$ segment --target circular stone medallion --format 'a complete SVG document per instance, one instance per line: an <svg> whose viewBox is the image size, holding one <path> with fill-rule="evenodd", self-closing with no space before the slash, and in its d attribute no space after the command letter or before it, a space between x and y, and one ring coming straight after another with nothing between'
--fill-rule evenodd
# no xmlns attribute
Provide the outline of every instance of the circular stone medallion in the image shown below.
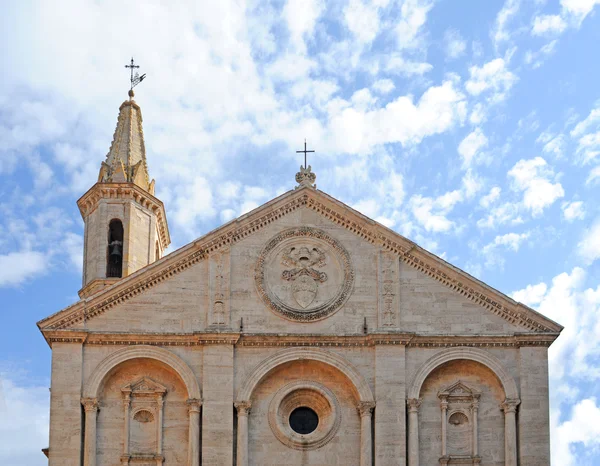
<svg viewBox="0 0 600 466"><path fill-rule="evenodd" d="M322 230L308 227L301 227L283 231L270 240L259 256L255 271L255 281L260 296L271 309L286 318L305 322L318 320L327 317L339 309L350 295L354 280L354 273L349 254L341 244Z"/></svg>

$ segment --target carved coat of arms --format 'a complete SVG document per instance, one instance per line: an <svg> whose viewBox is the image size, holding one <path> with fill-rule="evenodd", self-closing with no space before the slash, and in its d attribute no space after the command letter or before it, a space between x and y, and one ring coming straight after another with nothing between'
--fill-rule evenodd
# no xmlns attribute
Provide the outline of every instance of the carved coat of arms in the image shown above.
<svg viewBox="0 0 600 466"><path fill-rule="evenodd" d="M325 255L323 251L316 247L310 248L304 246L300 247L291 247L290 250L283 253L282 264L287 267L293 267L282 272L282 279L292 282L292 294L296 302L305 310L316 298L319 283L324 283L327 279L327 273L316 270L314 267L320 268L325 266Z"/></svg>

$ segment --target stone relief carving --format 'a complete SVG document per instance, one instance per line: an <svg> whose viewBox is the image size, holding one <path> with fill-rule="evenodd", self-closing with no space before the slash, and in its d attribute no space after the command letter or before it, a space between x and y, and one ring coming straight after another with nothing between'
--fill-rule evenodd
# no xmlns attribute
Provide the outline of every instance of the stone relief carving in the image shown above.
<svg viewBox="0 0 600 466"><path fill-rule="evenodd" d="M322 230L309 227L301 227L283 231L270 240L259 256L255 270L255 280L258 292L265 303L278 314L291 320L307 322L322 319L337 311L347 300L352 290L354 281L354 272L349 254L339 242Z"/></svg>
<svg viewBox="0 0 600 466"><path fill-rule="evenodd" d="M227 304L229 280L229 258L228 251L225 251L212 257L210 261L210 268L212 275L213 287L213 291L210 303L210 311L209 321L211 326L225 326L228 322L228 311Z"/></svg>
<svg viewBox="0 0 600 466"><path fill-rule="evenodd" d="M398 304L397 300L398 290L398 258L393 254L383 250L380 254L380 276L379 280L380 298L380 325L383 327L397 327L397 312Z"/></svg>

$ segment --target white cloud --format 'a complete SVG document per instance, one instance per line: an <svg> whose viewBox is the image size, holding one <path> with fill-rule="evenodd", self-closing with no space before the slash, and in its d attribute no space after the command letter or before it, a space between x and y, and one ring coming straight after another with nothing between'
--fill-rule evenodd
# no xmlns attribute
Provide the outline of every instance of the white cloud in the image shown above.
<svg viewBox="0 0 600 466"><path fill-rule="evenodd" d="M433 66L429 63L407 60L399 54L392 54L387 57L385 65L385 70L389 72L408 77L416 75L420 76L432 70Z"/></svg>
<svg viewBox="0 0 600 466"><path fill-rule="evenodd" d="M415 105L412 96L402 96L388 103L385 107L367 111L363 111L350 107L344 108L331 117L328 130L330 134L329 140L333 145L327 149L344 153L369 153L377 145L387 143L399 142L405 145L418 143L427 136L442 133L464 120L466 112L465 96L456 89L452 82L448 81L439 86L430 87Z"/></svg>
<svg viewBox="0 0 600 466"><path fill-rule="evenodd" d="M565 136L560 134L554 137L546 143L544 144L543 149L544 153L549 153L561 158L564 152L564 148L566 143Z"/></svg>
<svg viewBox="0 0 600 466"><path fill-rule="evenodd" d="M570 133L571 137L576 138L578 142L577 154L581 157L581 161L585 163L589 162L596 158L600 153L600 106L598 106L592 110L587 117L576 125Z"/></svg>
<svg viewBox="0 0 600 466"><path fill-rule="evenodd" d="M488 208L494 203L498 200L501 193L501 188L497 186L491 188L488 194L484 196L480 199L480 205L485 208Z"/></svg>
<svg viewBox="0 0 600 466"><path fill-rule="evenodd" d="M586 180L586 184L590 185L596 183L597 181L600 177L600 166L596 166L591 170Z"/></svg>
<svg viewBox="0 0 600 466"><path fill-rule="evenodd" d="M577 444L581 444L588 451L592 451L600 447L600 407L595 398L589 398L579 401L573 408L569 419L561 423L555 418L552 420L554 425L552 439L552 458L553 462L562 466L569 466L580 464L571 448Z"/></svg>
<svg viewBox="0 0 600 466"><path fill-rule="evenodd" d="M535 17L532 28L532 35L560 34L566 29L567 25L566 23L560 15L541 15L536 17Z"/></svg>
<svg viewBox="0 0 600 466"><path fill-rule="evenodd" d="M496 49L501 43L510 39L510 34L508 31L508 24L513 17L515 17L519 10L520 6L520 0L506 0L503 6L499 12L496 18L495 26L492 31L492 38Z"/></svg>
<svg viewBox="0 0 600 466"><path fill-rule="evenodd" d="M506 202L502 204L492 208L486 217L482 218L477 221L477 226L480 228L494 228L500 225L508 224L515 225L523 223L523 220L519 214L520 210L520 206L518 203Z"/></svg>
<svg viewBox="0 0 600 466"><path fill-rule="evenodd" d="M0 463L13 466L42 466L47 465L48 461L40 450L48 445L49 413L49 393L48 386L30 385L24 385L8 378L6 374L0 374L0 436L2 440L0 444Z"/></svg>
<svg viewBox="0 0 600 466"><path fill-rule="evenodd" d="M585 216L585 210L583 206L583 201L573 201L571 202L566 202L562 204L563 216L568 222L572 222L577 219L583 219Z"/></svg>
<svg viewBox="0 0 600 466"><path fill-rule="evenodd" d="M451 60L455 59L461 56L465 53L466 47L466 41L462 37L459 31L455 29L448 29L444 35L444 44L446 57Z"/></svg>
<svg viewBox="0 0 600 466"><path fill-rule="evenodd" d="M447 214L449 214L456 204L463 201L464 197L463 193L459 190L454 190L446 193L436 198L426 197L419 195L413 195L409 201L409 205L414 216L421 225L429 232L447 232L455 227L455 223L447 218Z"/></svg>
<svg viewBox="0 0 600 466"><path fill-rule="evenodd" d="M564 10L567 14L571 15L578 25L582 22L589 13L594 9L595 5L600 4L600 0L561 0L561 4Z"/></svg>
<svg viewBox="0 0 600 466"><path fill-rule="evenodd" d="M482 148L486 147L488 143L488 139L480 128L477 128L464 138L460 143L458 147L458 151L462 158L464 167L468 168L472 165L477 163L476 157Z"/></svg>
<svg viewBox="0 0 600 466"><path fill-rule="evenodd" d="M401 15L398 23L396 29L398 45L399 49L408 49L420 46L419 34L427 19L427 15L434 4L432 0L404 0L401 7Z"/></svg>
<svg viewBox="0 0 600 466"><path fill-rule="evenodd" d="M539 304L542 300L547 290L547 285L544 283L540 283L535 285L529 285L524 289L512 293L512 297L517 301L522 303L527 306L531 307Z"/></svg>
<svg viewBox="0 0 600 466"><path fill-rule="evenodd" d="M465 173L462 179L463 188L467 199L470 199L482 189L483 185L483 180L479 177L470 169Z"/></svg>
<svg viewBox="0 0 600 466"><path fill-rule="evenodd" d="M18 252L11 252L4 255L0 255L0 287L16 286L20 285L26 281L40 275L44 274L49 266L47 256L41 252L33 251L22 251Z"/></svg>
<svg viewBox="0 0 600 466"><path fill-rule="evenodd" d="M379 15L377 7L373 5L363 3L363 0L351 0L344 10L344 17L348 28L355 36L360 44L368 44L372 42L378 34L379 28Z"/></svg>
<svg viewBox="0 0 600 466"><path fill-rule="evenodd" d="M517 78L511 71L507 69L507 62L502 58L496 58L480 67L476 66L469 67L470 78L465 84L466 89L471 95L478 96L485 92L491 91L492 95L491 99L494 103L505 98L508 92L517 80Z"/></svg>
<svg viewBox="0 0 600 466"><path fill-rule="evenodd" d="M291 42L295 45L296 49L303 54L306 50L305 38L311 38L317 21L323 12L325 7L324 3L320 0L288 0L283 10L283 17L285 18L291 38Z"/></svg>
<svg viewBox="0 0 600 466"><path fill-rule="evenodd" d="M486 112L484 107L482 103L476 103L473 107L473 109L470 114L469 119L470 123L474 125L478 125L482 123L486 120Z"/></svg>
<svg viewBox="0 0 600 466"><path fill-rule="evenodd" d="M523 159L516 163L514 167L508 172L508 176L512 178L514 188L523 192L523 203L524 207L530 210L534 216L540 216L545 208L553 204L555 201L564 196L564 190L560 182L552 182L556 177L553 172L544 159L540 157L528 160Z"/></svg>
<svg viewBox="0 0 600 466"><path fill-rule="evenodd" d="M585 262L590 264L600 258L600 220L596 220L592 226L585 230L582 238L578 245L577 253Z"/></svg>
<svg viewBox="0 0 600 466"><path fill-rule="evenodd" d="M388 79L381 79L377 81L372 86L375 91L382 94L387 94L390 92L394 90L395 86L392 80Z"/></svg>
<svg viewBox="0 0 600 466"><path fill-rule="evenodd" d="M500 249L505 249L517 252L524 241L530 237L530 233L528 232L518 234L513 232L502 235L496 236L493 241L487 244L480 249L480 253L483 257L486 268L498 267L503 268L505 260L505 255L497 251Z"/></svg>

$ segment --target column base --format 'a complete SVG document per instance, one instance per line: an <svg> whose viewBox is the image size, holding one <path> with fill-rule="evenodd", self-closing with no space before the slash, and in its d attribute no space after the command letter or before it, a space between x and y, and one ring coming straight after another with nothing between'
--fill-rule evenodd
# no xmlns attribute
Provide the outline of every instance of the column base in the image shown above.
<svg viewBox="0 0 600 466"><path fill-rule="evenodd" d="M439 464L443 466L452 465L479 465L481 462L481 456L461 455L450 455L448 456L444 456L439 458Z"/></svg>

